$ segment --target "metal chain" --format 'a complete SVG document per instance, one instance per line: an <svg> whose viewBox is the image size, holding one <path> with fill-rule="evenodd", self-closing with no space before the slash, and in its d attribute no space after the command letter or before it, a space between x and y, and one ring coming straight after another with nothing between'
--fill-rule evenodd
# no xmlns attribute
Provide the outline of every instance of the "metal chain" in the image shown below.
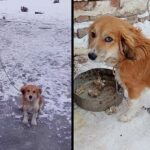
<svg viewBox="0 0 150 150"><path fill-rule="evenodd" d="M11 79L5 69L5 66L4 66L0 55L0 63L4 72L6 75L11 85L19 92L21 91L15 86L15 84Z"/></svg>

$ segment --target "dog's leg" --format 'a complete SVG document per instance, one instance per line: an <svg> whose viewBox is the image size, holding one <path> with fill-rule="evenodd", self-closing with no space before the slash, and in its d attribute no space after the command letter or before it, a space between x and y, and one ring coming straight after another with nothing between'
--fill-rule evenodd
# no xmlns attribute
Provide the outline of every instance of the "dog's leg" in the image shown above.
<svg viewBox="0 0 150 150"><path fill-rule="evenodd" d="M127 111L127 112L120 116L119 120L123 122L127 122L132 120L132 119L140 109L141 108L141 104L139 99L133 99L129 100L128 104L129 102L129 107Z"/></svg>
<svg viewBox="0 0 150 150"><path fill-rule="evenodd" d="M43 109L44 105L43 101L40 105L39 110L39 114L42 114L40 115L44 114Z"/></svg>
<svg viewBox="0 0 150 150"><path fill-rule="evenodd" d="M33 125L37 125L37 121L36 121L38 114L37 112L34 112L32 117L31 124Z"/></svg>
<svg viewBox="0 0 150 150"><path fill-rule="evenodd" d="M28 124L28 115L27 111L22 112L24 113L23 118L23 122L24 124Z"/></svg>

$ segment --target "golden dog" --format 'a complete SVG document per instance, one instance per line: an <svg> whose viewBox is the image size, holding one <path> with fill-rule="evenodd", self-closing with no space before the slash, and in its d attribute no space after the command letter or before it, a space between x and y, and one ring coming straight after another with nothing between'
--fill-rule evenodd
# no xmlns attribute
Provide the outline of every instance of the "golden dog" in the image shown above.
<svg viewBox="0 0 150 150"><path fill-rule="evenodd" d="M33 125L37 125L37 121L36 120L39 112L43 106L43 99L41 95L42 91L42 89L37 86L33 85L26 85L22 87L20 91L21 91L22 95L22 99L23 113L23 122L24 124L28 124L29 114L27 113L31 113L32 114L32 118L31 123Z"/></svg>
<svg viewBox="0 0 150 150"><path fill-rule="evenodd" d="M112 16L103 16L98 19L90 26L88 36L89 34L89 47L90 51L88 55L91 60L97 61L101 61L105 62L114 67L116 71L115 76L116 79L127 92L128 94L128 99L129 105L128 110L125 114L121 115L120 120L125 122L131 120L136 114L143 104L145 99L149 99L150 93L150 40L143 35L140 30L134 27L126 21Z"/></svg>

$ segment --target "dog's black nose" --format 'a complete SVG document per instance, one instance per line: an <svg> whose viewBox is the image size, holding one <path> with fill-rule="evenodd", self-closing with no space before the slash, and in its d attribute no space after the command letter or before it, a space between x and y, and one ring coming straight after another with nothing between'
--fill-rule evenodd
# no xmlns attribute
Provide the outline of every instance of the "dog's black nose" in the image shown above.
<svg viewBox="0 0 150 150"><path fill-rule="evenodd" d="M97 57L98 56L94 53L88 53L88 57L92 60L95 60Z"/></svg>
<svg viewBox="0 0 150 150"><path fill-rule="evenodd" d="M32 96L30 94L29 99L32 99Z"/></svg>

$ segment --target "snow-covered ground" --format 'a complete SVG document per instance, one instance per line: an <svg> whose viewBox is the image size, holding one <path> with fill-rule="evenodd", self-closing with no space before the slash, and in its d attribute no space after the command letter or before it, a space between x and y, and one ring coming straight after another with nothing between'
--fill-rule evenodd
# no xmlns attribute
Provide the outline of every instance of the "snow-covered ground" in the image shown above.
<svg viewBox="0 0 150 150"><path fill-rule="evenodd" d="M64 139L68 139L70 142L71 134L70 130L71 124L71 64L71 0L60 0L60 3L54 4L52 0L4 0L0 2L0 56L6 71L13 82L18 89L24 84L35 84L41 86L43 91L42 95L44 96L45 101L44 114L40 116L41 120L43 118L47 120L45 123L51 128L55 125L51 122L55 121L56 124L56 115L59 119L60 127L57 127L57 134L60 138ZM0 67L0 103L8 103L8 101L12 101L16 104L16 108L18 107L18 103L16 103L16 97L20 97L20 94L10 83L6 75L1 66ZM21 120L17 113L6 111L2 115L0 111L0 117L12 116ZM64 134L60 135L59 130L63 128L69 128L64 132L68 132L64 138ZM28 7L29 11L27 12L20 12L20 7L22 6ZM45 14L34 14L35 11L39 11ZM4 21L2 18L4 15L6 18ZM64 125L62 120L66 120Z"/></svg>
<svg viewBox="0 0 150 150"><path fill-rule="evenodd" d="M118 121L119 116L126 110L127 106L127 102L128 101L124 100L121 104L117 109L117 113L112 115L108 115L104 112L94 112L86 111L80 108L75 104L74 107L74 149L77 150L131 150L149 150L150 148L150 114L148 114L146 110L142 109L141 110L134 119L130 122L125 123ZM150 22L148 21L143 22L145 23L138 23L134 25L139 28L140 28L147 37L150 37ZM80 64L79 73L87 70L91 68L98 67L98 65L88 62L82 66L82 64ZM99 64L99 67L103 67L101 66Z"/></svg>
<svg viewBox="0 0 150 150"><path fill-rule="evenodd" d="M22 19L30 19L46 21L51 22L53 19L57 21L57 20L62 21L68 22L68 25L71 25L71 0L59 0L60 2L61 3L54 4L53 1L55 0L1 0L0 7L0 12L1 12L0 16L2 16L4 15L9 18L14 18L15 20L19 18ZM27 13L23 13L20 11L20 7L23 6L27 7L29 11ZM43 12L45 14L41 15L35 15L35 11Z"/></svg>

